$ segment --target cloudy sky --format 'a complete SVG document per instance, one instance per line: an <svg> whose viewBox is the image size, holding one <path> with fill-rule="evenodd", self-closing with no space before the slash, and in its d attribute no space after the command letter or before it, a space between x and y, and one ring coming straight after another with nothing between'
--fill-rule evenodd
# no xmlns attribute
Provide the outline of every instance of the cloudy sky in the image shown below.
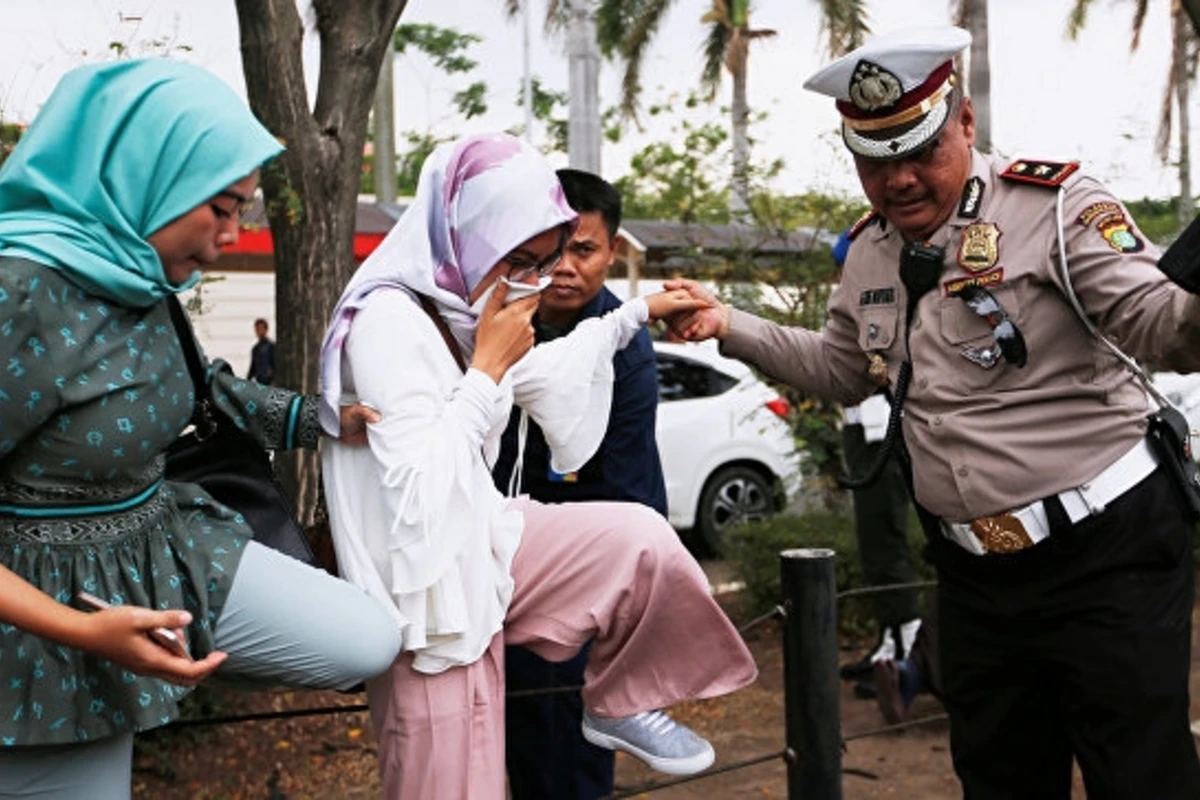
<svg viewBox="0 0 1200 800"><path fill-rule="evenodd" d="M993 0L990 16L994 143L1003 154L1032 158L1078 159L1123 197L1168 196L1178 190L1172 168L1159 164L1152 150L1170 49L1166 3L1152 3L1139 53L1128 52L1133 3L1095 3L1086 29L1078 42L1068 42L1063 31L1071 0ZM30 120L64 71L87 61L112 57L109 42L123 42L132 52L168 50L214 71L243 92L234 0L56 0L34 4L24 0L0 0L0 115L7 120ZM830 100L801 90L800 83L823 63L816 0L757 0L751 24L776 30L778 36L754 44L750 69L751 107L769 115L756 129L755 159L783 158L788 166L776 185L781 191L823 190L857 194L857 184L835 136L837 117ZM482 64L473 78L489 82L491 110L484 118L464 123L453 115L448 98L468 81L441 76L419 57L396 60L397 130L430 130L439 134L501 129L522 123L522 110L514 103L522 74L521 25L501 14L502 0L410 0L401 22L427 22L477 34L485 39L470 54ZM680 0L664 23L643 71L647 103L681 97L694 87L700 70L703 29L700 19L708 0ZM883 33L905 26L946 23L948 0L867 0L874 32ZM531 70L550 88L565 89L567 69L561 40L544 38L539 24L546 0L530 0L534 15ZM672 137L670 121L655 118L640 132L631 125L620 145L605 145L602 171L612 179L628 171L629 156L647 143ZM603 106L618 102L619 68L606 64L600 81ZM716 104L691 116L724 120Z"/></svg>

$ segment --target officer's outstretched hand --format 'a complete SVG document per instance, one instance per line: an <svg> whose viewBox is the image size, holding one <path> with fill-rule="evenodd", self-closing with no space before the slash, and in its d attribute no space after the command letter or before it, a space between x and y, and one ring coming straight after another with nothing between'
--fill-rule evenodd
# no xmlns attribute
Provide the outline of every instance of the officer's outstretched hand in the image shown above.
<svg viewBox="0 0 1200 800"><path fill-rule="evenodd" d="M712 338L722 339L727 335L730 321L730 308L718 300L711 291L695 281L687 279L674 279L664 282L664 290L668 291L683 290L697 300L705 301L706 306L689 311L684 311L666 318L666 322L674 334L688 341L701 341Z"/></svg>

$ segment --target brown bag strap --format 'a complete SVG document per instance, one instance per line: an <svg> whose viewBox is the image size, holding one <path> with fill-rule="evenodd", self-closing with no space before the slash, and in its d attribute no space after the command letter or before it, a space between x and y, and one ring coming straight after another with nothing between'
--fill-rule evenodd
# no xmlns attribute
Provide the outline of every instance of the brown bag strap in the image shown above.
<svg viewBox="0 0 1200 800"><path fill-rule="evenodd" d="M467 368L460 349L444 320L437 310L433 303L427 296L415 292L422 308L432 320L450 351L460 369L465 373Z"/></svg>

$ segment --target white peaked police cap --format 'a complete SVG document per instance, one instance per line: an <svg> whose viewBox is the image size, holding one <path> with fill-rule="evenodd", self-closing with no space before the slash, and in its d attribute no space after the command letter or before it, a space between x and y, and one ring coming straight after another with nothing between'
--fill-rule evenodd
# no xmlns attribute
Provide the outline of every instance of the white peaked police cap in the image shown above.
<svg viewBox="0 0 1200 800"><path fill-rule="evenodd" d="M854 153L865 158L885 160L902 158L934 139L944 126L949 114L948 98L954 85L953 58L969 46L972 36L966 31L953 25L902 30L876 38L818 71L805 81L804 88L833 97L843 119L842 134L847 147Z"/></svg>

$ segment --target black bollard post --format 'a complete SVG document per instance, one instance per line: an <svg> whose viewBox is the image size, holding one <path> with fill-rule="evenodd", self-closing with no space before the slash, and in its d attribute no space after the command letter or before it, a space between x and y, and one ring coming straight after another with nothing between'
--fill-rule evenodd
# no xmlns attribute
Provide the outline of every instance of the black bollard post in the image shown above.
<svg viewBox="0 0 1200 800"><path fill-rule="evenodd" d="M840 699L837 666L836 586L833 551L828 549L794 549L781 552L781 577L785 614L784 651L788 800L842 800L842 746L840 724Z"/></svg>

